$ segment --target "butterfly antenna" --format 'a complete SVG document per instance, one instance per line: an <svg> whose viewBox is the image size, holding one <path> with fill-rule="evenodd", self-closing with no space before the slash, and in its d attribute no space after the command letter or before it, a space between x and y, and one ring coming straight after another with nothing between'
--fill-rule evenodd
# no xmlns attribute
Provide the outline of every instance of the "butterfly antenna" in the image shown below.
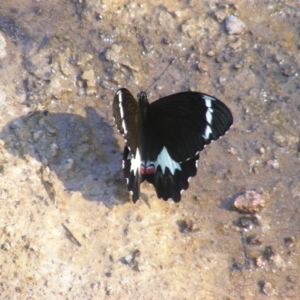
<svg viewBox="0 0 300 300"><path fill-rule="evenodd" d="M113 61L113 62L117 68L117 69L121 71L123 75L133 83L141 93L142 89L132 80L130 76L129 76L124 72L123 71L115 61Z"/></svg>
<svg viewBox="0 0 300 300"><path fill-rule="evenodd" d="M146 93L148 89L149 90L150 87L157 81L158 81L159 78L166 72L169 67L173 62L175 59L174 57L172 60L171 58L171 60L167 66L160 75L156 78L154 80L148 87L145 91Z"/></svg>

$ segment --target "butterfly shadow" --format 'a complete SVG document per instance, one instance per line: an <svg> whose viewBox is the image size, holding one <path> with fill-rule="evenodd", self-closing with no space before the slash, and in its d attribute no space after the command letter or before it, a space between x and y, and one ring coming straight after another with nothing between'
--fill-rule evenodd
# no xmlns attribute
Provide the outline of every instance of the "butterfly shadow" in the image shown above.
<svg viewBox="0 0 300 300"><path fill-rule="evenodd" d="M59 201L55 195L55 187L47 171L55 172L56 176L63 184L66 191L75 192L80 192L85 199L91 201L98 201L110 208L118 204L123 204L129 199L121 169L121 162L122 154L113 136L112 127L92 108L86 108L86 117L68 113L52 113L45 111L37 111L15 119L5 125L0 133L0 137L4 142L4 146L8 152L25 160L31 157L40 163L38 174L49 197L52 201Z"/></svg>

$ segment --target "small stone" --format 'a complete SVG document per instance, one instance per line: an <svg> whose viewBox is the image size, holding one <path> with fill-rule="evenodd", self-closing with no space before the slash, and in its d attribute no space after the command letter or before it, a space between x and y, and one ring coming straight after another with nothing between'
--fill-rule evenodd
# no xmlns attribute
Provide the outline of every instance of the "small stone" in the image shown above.
<svg viewBox="0 0 300 300"><path fill-rule="evenodd" d="M188 233L193 232L191 233L199 232L199 228L196 228L196 227L193 221L191 220L185 220L181 221L178 221L178 223L180 230L181 233Z"/></svg>
<svg viewBox="0 0 300 300"><path fill-rule="evenodd" d="M207 73L209 69L206 63L203 62L199 62L197 66L199 71L202 73Z"/></svg>
<svg viewBox="0 0 300 300"><path fill-rule="evenodd" d="M7 242L1 245L1 247L2 249L7 251L11 248L11 244L8 242Z"/></svg>
<svg viewBox="0 0 300 300"><path fill-rule="evenodd" d="M57 132L56 128L49 124L46 124L45 127L46 130L48 135L50 136L54 136L58 133Z"/></svg>
<svg viewBox="0 0 300 300"><path fill-rule="evenodd" d="M56 143L52 143L50 147L51 147L51 153L53 157L57 156L58 154L58 149L59 149Z"/></svg>
<svg viewBox="0 0 300 300"><path fill-rule="evenodd" d="M288 282L293 283L294 283L294 284L299 282L299 277L291 276L293 275L288 275L286 279Z"/></svg>
<svg viewBox="0 0 300 300"><path fill-rule="evenodd" d="M124 262L125 260L126 264L130 264L132 261L132 255L128 255L124 257Z"/></svg>
<svg viewBox="0 0 300 300"><path fill-rule="evenodd" d="M255 174L259 174L260 170L260 167L256 165L257 166L253 166L252 168L252 172Z"/></svg>
<svg viewBox="0 0 300 300"><path fill-rule="evenodd" d="M224 85L225 84L227 80L226 81L226 77L222 77L222 76L218 78L218 82L222 85Z"/></svg>
<svg viewBox="0 0 300 300"><path fill-rule="evenodd" d="M264 256L260 256L256 258L255 259L255 263L256 267L261 268L265 263L263 257Z"/></svg>
<svg viewBox="0 0 300 300"><path fill-rule="evenodd" d="M41 163L42 161L42 165L45 167L47 167L49 164L48 160L46 159L48 158L43 157Z"/></svg>
<svg viewBox="0 0 300 300"><path fill-rule="evenodd" d="M287 142L286 143L286 138L282 135L277 132L275 132L273 136L273 140L279 147L283 147L286 146Z"/></svg>
<svg viewBox="0 0 300 300"><path fill-rule="evenodd" d="M247 238L247 243L252 246L259 246L263 243L262 242L261 238L257 235L252 235L248 237Z"/></svg>
<svg viewBox="0 0 300 300"><path fill-rule="evenodd" d="M165 11L161 11L158 16L158 21L161 26L166 29L169 28L175 28L176 22L173 16L169 12Z"/></svg>
<svg viewBox="0 0 300 300"><path fill-rule="evenodd" d="M237 155L237 150L234 148L232 147L228 149L227 152L232 155Z"/></svg>
<svg viewBox="0 0 300 300"><path fill-rule="evenodd" d="M70 170L74 168L75 167L75 163L73 159L71 158L69 158L65 161L64 166L65 170Z"/></svg>
<svg viewBox="0 0 300 300"><path fill-rule="evenodd" d="M227 14L225 10L218 10L220 11L216 11L214 14L218 22L220 23L224 21L227 15Z"/></svg>
<svg viewBox="0 0 300 300"><path fill-rule="evenodd" d="M43 134L43 130L36 130L38 131L34 131L32 134L33 139L34 141L38 141L41 137Z"/></svg>
<svg viewBox="0 0 300 300"><path fill-rule="evenodd" d="M266 295L269 296L273 296L276 292L272 285L270 284L272 283L267 282L263 282L262 288L262 292Z"/></svg>
<svg viewBox="0 0 300 300"><path fill-rule="evenodd" d="M245 23L235 16L234 15L230 15L232 16L227 17L225 21L225 23L226 29L229 35L239 35L243 33L246 29L246 27Z"/></svg>
<svg viewBox="0 0 300 300"><path fill-rule="evenodd" d="M95 14L95 19L100 21L104 19L103 15L97 12Z"/></svg>
<svg viewBox="0 0 300 300"><path fill-rule="evenodd" d="M147 38L143 40L143 45L145 49L147 52L151 50L153 47L153 42L151 41L152 40Z"/></svg>
<svg viewBox="0 0 300 300"><path fill-rule="evenodd" d="M240 227L247 229L252 229L253 225L253 223L251 219L242 217L242 218L239 219L239 223Z"/></svg>
<svg viewBox="0 0 300 300"><path fill-rule="evenodd" d="M259 150L260 155L261 154L265 154L265 152L266 152L264 147L261 147Z"/></svg>
<svg viewBox="0 0 300 300"><path fill-rule="evenodd" d="M281 71L281 74L286 77L290 77L295 75L296 71L294 66L290 65L287 65L283 67Z"/></svg>
<svg viewBox="0 0 300 300"><path fill-rule="evenodd" d="M215 52L216 51L211 50L209 52L208 50L207 56L210 57L214 57L216 55Z"/></svg>
<svg viewBox="0 0 300 300"><path fill-rule="evenodd" d="M295 238L293 235L292 237L288 237L284 239L285 245L287 247L293 247L295 242Z"/></svg>
<svg viewBox="0 0 300 300"><path fill-rule="evenodd" d="M267 166L269 166L275 169L279 169L279 163L277 159L273 159L275 160L268 160L267 162Z"/></svg>
<svg viewBox="0 0 300 300"><path fill-rule="evenodd" d="M115 44L109 49L108 49L105 55L105 58L109 61L115 61L115 62L119 61L122 54L123 50L122 46L120 46Z"/></svg>
<svg viewBox="0 0 300 300"><path fill-rule="evenodd" d="M185 34L189 36L191 38L196 38L196 37L198 34L198 29L197 25L193 19L190 19L186 21L181 25L181 31Z"/></svg>
<svg viewBox="0 0 300 300"><path fill-rule="evenodd" d="M279 254L275 254L272 259L272 260L278 269L284 269L286 265L284 261L280 255Z"/></svg>
<svg viewBox="0 0 300 300"><path fill-rule="evenodd" d="M265 204L267 199L267 195L264 191L263 189L258 189L255 191L246 191L244 194L237 197L234 202L234 207L239 211L243 213L254 213L259 211Z"/></svg>
<svg viewBox="0 0 300 300"><path fill-rule="evenodd" d="M267 246L264 251L264 255L265 259L267 259L269 261L273 261L275 255L275 251L274 253L272 246Z"/></svg>
<svg viewBox="0 0 300 300"><path fill-rule="evenodd" d="M229 47L234 50L236 50L242 47L242 39L238 39L229 43Z"/></svg>
<svg viewBox="0 0 300 300"><path fill-rule="evenodd" d="M240 63L235 63L233 66L235 70L238 70L242 68L242 64Z"/></svg>
<svg viewBox="0 0 300 300"><path fill-rule="evenodd" d="M91 69L91 70L84 71L82 75L81 76L82 79L87 83L87 87L90 88L96 87L96 83L97 83L95 74L94 70Z"/></svg>
<svg viewBox="0 0 300 300"><path fill-rule="evenodd" d="M6 226L4 229L4 233L5 233L9 236L13 236L14 234L14 228L13 227L9 225L10 226Z"/></svg>

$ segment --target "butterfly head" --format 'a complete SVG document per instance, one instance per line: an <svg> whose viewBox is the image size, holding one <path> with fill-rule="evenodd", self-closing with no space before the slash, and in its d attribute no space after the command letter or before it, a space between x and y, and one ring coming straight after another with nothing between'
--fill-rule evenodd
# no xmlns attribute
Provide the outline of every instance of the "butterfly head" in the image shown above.
<svg viewBox="0 0 300 300"><path fill-rule="evenodd" d="M142 107L143 105L148 103L148 100L147 93L142 91L141 92L137 94L137 99L138 97L139 103Z"/></svg>

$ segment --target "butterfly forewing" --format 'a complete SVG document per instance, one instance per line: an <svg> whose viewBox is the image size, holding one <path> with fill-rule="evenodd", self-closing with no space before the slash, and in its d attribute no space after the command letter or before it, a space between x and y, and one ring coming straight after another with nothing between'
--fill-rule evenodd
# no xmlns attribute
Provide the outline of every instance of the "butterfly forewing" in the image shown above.
<svg viewBox="0 0 300 300"><path fill-rule="evenodd" d="M193 157L213 140L217 139L221 136L225 134L232 124L233 120L231 112L222 102L211 96L202 93L194 92L182 92L162 98L154 102L150 105L151 109L149 115L151 122L164 141L164 143L169 153L174 160L181 162Z"/></svg>
<svg viewBox="0 0 300 300"><path fill-rule="evenodd" d="M117 92L114 98L113 105L113 115L115 119L117 127L119 131L126 139L126 143L129 147L133 154L135 153L141 139L141 122L140 111L139 106L137 101L127 89L121 88Z"/></svg>
<svg viewBox="0 0 300 300"><path fill-rule="evenodd" d="M142 150L141 140L142 140L141 134L142 136L141 118L140 109L137 101L127 89L121 87L117 92L114 98L113 105L113 115L115 119L116 125L120 133L124 136L126 144L125 149L124 147L123 164L124 174L128 181L127 184L128 189L132 194L132 198L135 203L139 197L140 173L140 163L141 159L140 155Z"/></svg>

